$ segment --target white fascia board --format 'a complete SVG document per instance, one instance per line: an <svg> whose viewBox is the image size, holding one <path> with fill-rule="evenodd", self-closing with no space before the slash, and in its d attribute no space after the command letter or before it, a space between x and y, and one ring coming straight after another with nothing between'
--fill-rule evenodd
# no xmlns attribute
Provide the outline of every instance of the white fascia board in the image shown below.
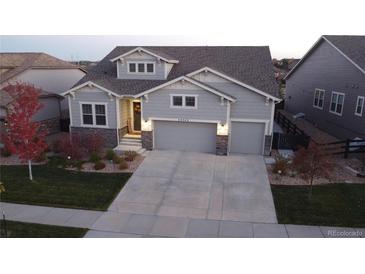
<svg viewBox="0 0 365 274"><path fill-rule="evenodd" d="M297 67L304 62L307 57L311 54L313 50L319 43L322 39L328 43L330 45L343 56L349 61L363 73L365 74L365 70L364 70L354 62L346 55L332 43L324 36L321 36L315 43L302 58L289 72L284 78L284 80L287 80L292 73L293 72L294 72Z"/></svg>
<svg viewBox="0 0 365 274"><path fill-rule="evenodd" d="M112 62L114 62L137 51L142 51L146 53L162 60L169 63L173 63L176 64L180 62L177 60L170 60L156 54L152 52L141 47L137 47L137 48L131 50L127 52L112 59L109 60Z"/></svg>
<svg viewBox="0 0 365 274"><path fill-rule="evenodd" d="M99 89L109 94L115 95L114 96L119 98L124 97L120 95L101 86L96 84L95 83L91 81L88 81L75 87L71 89L66 91L66 92L61 93L62 96L64 96L72 92L79 90L79 89L90 85Z"/></svg>
<svg viewBox="0 0 365 274"><path fill-rule="evenodd" d="M145 91L134 96L136 98L140 97L160 89L172 84L183 80L188 82L194 85L198 86L203 89L211 92L230 101L234 102L237 100L236 99L221 93L218 91L202 84L196 81L195 80L185 76L181 76L179 77L174 79L170 81L158 86L151 89Z"/></svg>
<svg viewBox="0 0 365 274"><path fill-rule="evenodd" d="M257 93L261 95L271 99L275 101L281 101L281 99L271 95L265 92L251 86L235 79L227 75L217 71L208 67L204 67L196 71L192 72L186 75L190 77L205 71L210 72L227 80L244 87Z"/></svg>
<svg viewBox="0 0 365 274"><path fill-rule="evenodd" d="M349 57L338 48L329 40L324 36L322 36L325 41L326 41L335 49L343 56L349 61L363 73L365 74L365 70L363 69L359 66Z"/></svg>

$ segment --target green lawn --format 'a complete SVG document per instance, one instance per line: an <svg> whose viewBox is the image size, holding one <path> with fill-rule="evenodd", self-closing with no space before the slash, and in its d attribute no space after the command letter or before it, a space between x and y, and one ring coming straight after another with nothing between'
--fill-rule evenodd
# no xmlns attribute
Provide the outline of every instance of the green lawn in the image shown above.
<svg viewBox="0 0 365 274"><path fill-rule="evenodd" d="M67 227L57 226L38 224L18 222L10 221L6 221L6 225L8 234L8 237L13 238L82 238L89 229L81 228ZM3 222L1 222L0 226L3 226Z"/></svg>
<svg viewBox="0 0 365 274"><path fill-rule="evenodd" d="M365 184L333 184L329 185L314 186L313 191L312 200L308 199L309 186L284 186L272 185L271 187L274 199L278 221L283 224L321 225L351 227L365 227Z"/></svg>
<svg viewBox="0 0 365 274"><path fill-rule="evenodd" d="M119 192L131 175L130 173L117 173L113 174L91 173L73 171L69 171L61 168L53 167L49 165L44 165L40 166L33 166L33 175L34 179L31 183L28 178L28 166L0 166L1 181L4 183L6 190L1 196L2 201L6 202L30 204L47 206L88 209L95 210L106 210L112 201Z"/></svg>

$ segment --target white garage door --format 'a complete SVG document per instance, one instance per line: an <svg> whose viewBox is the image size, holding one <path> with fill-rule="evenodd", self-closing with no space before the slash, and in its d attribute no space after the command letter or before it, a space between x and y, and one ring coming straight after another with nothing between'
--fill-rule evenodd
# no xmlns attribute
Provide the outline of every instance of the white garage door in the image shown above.
<svg viewBox="0 0 365 274"><path fill-rule="evenodd" d="M263 143L264 139L265 123L237 122L231 122L231 141L230 152L233 153L263 154Z"/></svg>
<svg viewBox="0 0 365 274"><path fill-rule="evenodd" d="M215 153L216 149L216 131L217 125L214 123L193 123L183 122L161 121L154 121L154 149L167 150L176 150L185 151L202 152Z"/></svg>

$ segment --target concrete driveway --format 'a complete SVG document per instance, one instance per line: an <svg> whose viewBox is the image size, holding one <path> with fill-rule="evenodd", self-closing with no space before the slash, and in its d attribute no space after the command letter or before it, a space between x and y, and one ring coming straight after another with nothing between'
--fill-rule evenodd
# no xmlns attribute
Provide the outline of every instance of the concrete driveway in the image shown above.
<svg viewBox="0 0 365 274"><path fill-rule="evenodd" d="M277 223L275 209L263 157L255 155L226 156L218 156L210 154L172 151L152 151L129 180L112 204L108 211L111 216L116 213L124 214L140 214L154 216L186 217L191 219L239 221L261 223Z"/></svg>

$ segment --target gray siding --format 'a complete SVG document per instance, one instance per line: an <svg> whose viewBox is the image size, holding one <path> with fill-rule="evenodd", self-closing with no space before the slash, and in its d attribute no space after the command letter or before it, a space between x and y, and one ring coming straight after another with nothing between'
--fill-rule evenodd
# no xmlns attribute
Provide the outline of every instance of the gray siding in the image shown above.
<svg viewBox="0 0 365 274"><path fill-rule="evenodd" d="M153 56L147 54L141 53L143 54L134 53L124 58L124 62L122 64L119 60L117 63L119 73L118 78L121 79L133 79L156 80L161 80L165 79L165 72L166 68L165 67L166 65L164 61L160 61L160 62ZM128 74L128 62L145 62L150 61L155 63L155 73L153 74Z"/></svg>
<svg viewBox="0 0 365 274"><path fill-rule="evenodd" d="M286 94L286 109L293 113L304 112L308 120L318 125L318 127L341 139L346 138L362 137L365 138L365 112L362 117L354 115L357 96L365 96L365 75L361 72L331 46L326 42L322 42L302 64L296 70L287 81ZM344 106L342 117L329 112L331 95L332 91L345 93ZM325 90L324 108L321 110L313 107L314 90L318 88Z"/></svg>
<svg viewBox="0 0 365 274"><path fill-rule="evenodd" d="M149 94L148 98L148 102L144 101L142 109L143 113L143 118L146 119L151 117L166 118L212 120L222 121L225 122L227 115L227 104L221 105L221 101L219 96L188 83L183 84L178 84L178 83L156 91ZM188 109L170 108L170 94L185 94L198 95L198 109Z"/></svg>
<svg viewBox="0 0 365 274"><path fill-rule="evenodd" d="M43 105L41 109L34 115L33 119L36 121L40 121L55 118L60 118L60 103L58 98L54 97L51 97L47 98L40 98L39 102Z"/></svg>
<svg viewBox="0 0 365 274"><path fill-rule="evenodd" d="M266 99L265 97L245 88L233 83L209 83L209 85L213 86L222 91L236 98L238 100L231 105L231 119L255 119L270 120L272 108L271 103L268 105L266 105Z"/></svg>
<svg viewBox="0 0 365 274"><path fill-rule="evenodd" d="M105 92L101 91L95 88L84 87L75 92L75 98L70 97L71 104L72 122L72 127L81 127L80 102L86 102L107 103L107 108L108 124L109 128L117 128L117 121L116 117L117 113L116 108L116 98L112 96L112 101L110 98Z"/></svg>

